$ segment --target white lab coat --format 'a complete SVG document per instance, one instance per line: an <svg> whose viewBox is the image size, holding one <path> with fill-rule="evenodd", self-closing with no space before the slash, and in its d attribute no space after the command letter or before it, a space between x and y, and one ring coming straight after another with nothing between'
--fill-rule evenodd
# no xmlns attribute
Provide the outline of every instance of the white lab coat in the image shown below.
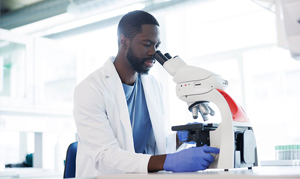
<svg viewBox="0 0 300 179"><path fill-rule="evenodd" d="M126 100L121 81L113 63L115 57L111 57L104 65L86 78L75 88L74 101L74 118L76 123L78 135L78 146L76 162L76 177L93 177L102 174L117 173L140 172L147 172L148 161L151 155L145 154L139 154L135 153L134 148L132 132ZM153 132L147 144L147 151L153 154L164 154L174 152L176 147L176 137L175 133L168 133L170 128L166 119L163 103L161 86L157 82L151 75L141 75L143 87L153 129Z"/></svg>

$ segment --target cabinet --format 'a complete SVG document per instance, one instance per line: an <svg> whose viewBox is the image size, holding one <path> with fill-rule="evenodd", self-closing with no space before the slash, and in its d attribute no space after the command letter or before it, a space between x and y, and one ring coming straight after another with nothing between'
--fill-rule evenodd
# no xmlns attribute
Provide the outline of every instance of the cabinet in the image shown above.
<svg viewBox="0 0 300 179"><path fill-rule="evenodd" d="M6 30L0 29L0 115L38 115L57 116L62 117L66 116L70 117L72 113L73 91L76 84L76 74L77 52L67 49L54 40L45 38L35 38L23 35L14 34L11 32Z"/></svg>

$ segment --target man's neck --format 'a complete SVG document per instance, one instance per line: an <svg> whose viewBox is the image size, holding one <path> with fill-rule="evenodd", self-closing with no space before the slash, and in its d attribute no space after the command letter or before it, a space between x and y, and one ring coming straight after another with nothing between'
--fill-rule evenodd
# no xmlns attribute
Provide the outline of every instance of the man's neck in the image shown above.
<svg viewBox="0 0 300 179"><path fill-rule="evenodd" d="M133 70L129 63L125 63L128 61L125 59L121 59L117 56L114 62L115 67L122 82L123 83L129 85L133 85L138 75L138 73Z"/></svg>

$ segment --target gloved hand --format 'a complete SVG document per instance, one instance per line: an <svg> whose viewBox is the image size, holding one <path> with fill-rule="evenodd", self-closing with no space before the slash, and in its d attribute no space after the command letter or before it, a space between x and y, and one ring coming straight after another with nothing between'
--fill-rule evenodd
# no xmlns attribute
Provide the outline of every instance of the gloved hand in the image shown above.
<svg viewBox="0 0 300 179"><path fill-rule="evenodd" d="M194 147L186 149L176 153L171 154L167 154L164 165L164 170L168 171L177 172L194 172L199 170L203 170L207 169L214 160L214 157L210 154L208 153L213 153L217 154L219 153L219 149L218 148L210 147L205 145L201 147Z"/></svg>

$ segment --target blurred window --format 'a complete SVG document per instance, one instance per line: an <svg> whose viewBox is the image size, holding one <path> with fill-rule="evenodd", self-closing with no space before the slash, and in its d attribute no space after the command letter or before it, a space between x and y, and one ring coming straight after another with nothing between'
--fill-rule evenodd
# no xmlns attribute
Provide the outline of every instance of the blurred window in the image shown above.
<svg viewBox="0 0 300 179"><path fill-rule="evenodd" d="M26 74L25 72L26 68L25 64L26 60L25 55L25 45L7 41L3 40L0 40L0 95L3 96L17 98L25 98L26 96L26 86L25 82Z"/></svg>

